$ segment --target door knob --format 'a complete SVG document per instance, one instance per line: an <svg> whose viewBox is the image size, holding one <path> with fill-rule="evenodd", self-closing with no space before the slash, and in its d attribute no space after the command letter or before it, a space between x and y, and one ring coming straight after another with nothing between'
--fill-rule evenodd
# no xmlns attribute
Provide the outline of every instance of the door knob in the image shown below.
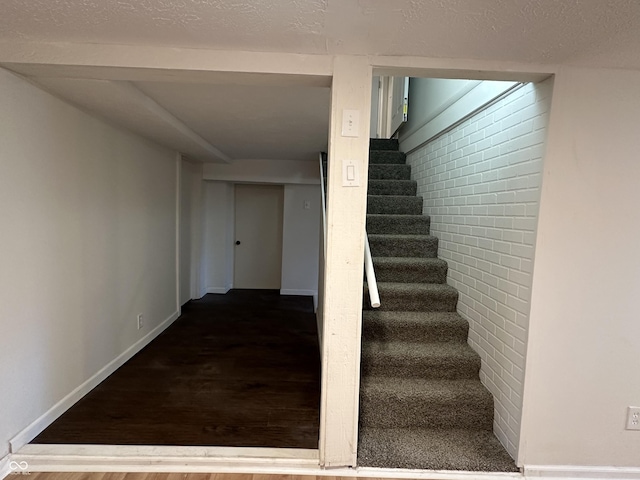
<svg viewBox="0 0 640 480"><path fill-rule="evenodd" d="M241 243L239 240L235 242L236 245L240 245Z"/></svg>

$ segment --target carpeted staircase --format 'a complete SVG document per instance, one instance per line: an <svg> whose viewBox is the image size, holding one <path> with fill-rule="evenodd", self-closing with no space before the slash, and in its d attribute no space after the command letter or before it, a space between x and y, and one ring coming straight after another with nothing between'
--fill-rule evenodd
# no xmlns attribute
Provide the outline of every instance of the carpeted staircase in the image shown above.
<svg viewBox="0 0 640 480"><path fill-rule="evenodd" d="M382 306L371 310L365 284L358 466L429 469L488 471L517 471L514 462L493 434L493 397L479 381L480 357L467 345L468 323L455 312L459 293L446 283L447 263L437 258L438 238L429 235L430 219L422 214L422 198L416 196L417 182L410 180L411 168L406 162L406 154L399 152L397 140L371 140L369 177L367 227Z"/></svg>

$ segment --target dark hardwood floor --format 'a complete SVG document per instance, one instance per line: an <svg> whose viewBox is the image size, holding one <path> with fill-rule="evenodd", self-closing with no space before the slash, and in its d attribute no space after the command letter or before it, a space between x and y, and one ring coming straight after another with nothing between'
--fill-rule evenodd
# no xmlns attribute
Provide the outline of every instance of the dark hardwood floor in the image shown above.
<svg viewBox="0 0 640 480"><path fill-rule="evenodd" d="M317 328L311 297L279 296L276 291L254 290L233 290L225 295L209 295L185 305L181 317L158 337L42 432L32 443L53 444L176 445L193 446L244 446L318 448L320 368Z"/></svg>

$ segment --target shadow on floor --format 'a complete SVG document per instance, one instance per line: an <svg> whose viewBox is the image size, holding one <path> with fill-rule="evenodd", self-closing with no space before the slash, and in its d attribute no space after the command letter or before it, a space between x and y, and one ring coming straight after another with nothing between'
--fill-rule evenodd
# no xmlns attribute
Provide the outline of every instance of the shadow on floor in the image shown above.
<svg viewBox="0 0 640 480"><path fill-rule="evenodd" d="M209 294L184 306L181 316L157 338L94 389L33 440L36 444L181 445L188 446L241 446L318 448L320 381L320 362L316 321L311 297L280 296L277 291L255 290L233 290L225 295Z"/></svg>

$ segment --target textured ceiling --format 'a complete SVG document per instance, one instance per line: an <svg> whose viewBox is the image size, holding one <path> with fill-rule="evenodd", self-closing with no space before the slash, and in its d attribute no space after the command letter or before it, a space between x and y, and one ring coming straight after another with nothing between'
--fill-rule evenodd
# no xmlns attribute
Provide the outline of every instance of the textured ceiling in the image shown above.
<svg viewBox="0 0 640 480"><path fill-rule="evenodd" d="M398 55L502 60L543 63L577 63L640 69L640 1L632 0L243 0L3 0L0 5L0 39L9 40L180 46L184 47L329 54L340 53Z"/></svg>
<svg viewBox="0 0 640 480"><path fill-rule="evenodd" d="M8 49L13 42L61 42L136 45L318 54L359 54L473 59L640 69L640 0L27 0L0 0L0 39ZM81 69L60 65L56 68L25 64L18 70L56 95L139 134L204 161L227 161L231 159L280 159L315 160L318 151L325 149L328 135L329 91L326 78L289 75L285 82L273 76L230 73L209 74L192 84L177 83L167 71L151 82L146 71L142 77L120 78L121 70L111 79L108 69L93 72L96 76L84 77Z"/></svg>

